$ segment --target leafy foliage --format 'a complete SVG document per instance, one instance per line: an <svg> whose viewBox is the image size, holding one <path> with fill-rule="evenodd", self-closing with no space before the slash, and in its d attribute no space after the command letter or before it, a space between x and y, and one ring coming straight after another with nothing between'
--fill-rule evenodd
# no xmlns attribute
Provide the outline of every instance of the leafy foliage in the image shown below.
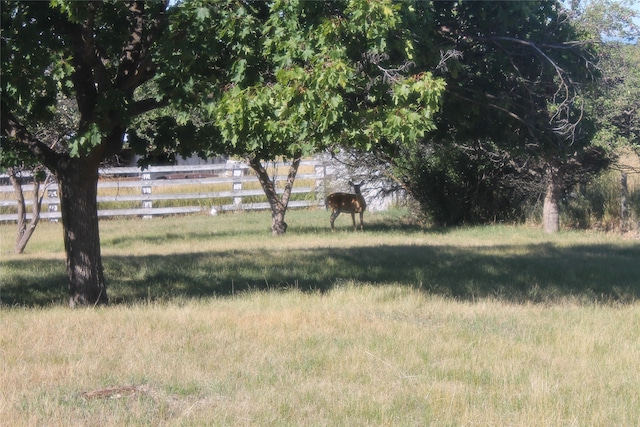
<svg viewBox="0 0 640 427"><path fill-rule="evenodd" d="M410 63L414 48L407 29L402 27L403 16L416 13L410 4L356 1L337 3L276 1L270 7L266 16L263 3L239 8L236 13L247 14L251 18L243 18L241 23L231 19L232 28L221 28L219 39L234 54L222 93L205 105L210 116L219 129L223 140L227 142L223 148L228 154L251 155L267 161L277 156L292 157L311 154L327 148L343 144L369 149L383 140L415 142L433 128L433 113L438 110L439 96L444 87L443 82Z"/></svg>
<svg viewBox="0 0 640 427"><path fill-rule="evenodd" d="M604 73L604 77L590 98L590 106L593 114L597 121L598 129L594 140L596 144L614 149L629 148L640 150L640 45L626 45L610 44L603 54L603 60L601 64Z"/></svg>
<svg viewBox="0 0 640 427"><path fill-rule="evenodd" d="M638 0L574 0L572 3L571 18L575 25L583 31L586 36L596 40L612 41L613 40L628 42L638 41L640 36L640 28L634 21L638 16L637 6Z"/></svg>
<svg viewBox="0 0 640 427"><path fill-rule="evenodd" d="M72 98L76 103L74 114L75 126L59 127L60 133L40 141L50 148L55 144L55 152L75 158L88 156L110 138L114 145L105 151L107 155L118 151L122 136L130 118L147 109L132 99L134 90L154 74L145 49L136 45L144 33L147 43L158 29L158 20L151 18L162 13L165 3L157 2L147 6L144 11L122 2L82 3L59 0L51 2L7 2L3 4L2 67L3 71L2 88L3 113L10 113L14 120L31 128L34 122L49 123L61 123L61 117L68 117L66 110ZM120 138L112 134L115 128L119 129ZM46 43L33 43L46 37ZM50 163L56 159L51 158L44 163ZM149 19L143 19L144 13Z"/></svg>
<svg viewBox="0 0 640 427"><path fill-rule="evenodd" d="M431 37L440 54L432 51L428 55L431 65L443 75L447 83L440 112L437 116L437 129L425 138L422 148L416 151L399 150L397 155L383 157L392 167L392 173L423 206L428 206L438 223L480 222L501 217L519 218L522 193L513 189L526 188L534 192L531 196L536 198L546 182L561 182L567 186L581 178L583 170L591 172L607 165L602 159L604 152L591 149L592 121L583 108L585 88L599 75L595 67L596 51L593 46L582 41L583 33L571 23L567 10L558 2L434 2L432 11L435 21ZM422 159L426 155L433 156L432 161Z"/></svg>
<svg viewBox="0 0 640 427"><path fill-rule="evenodd" d="M538 182L528 182L520 178L518 169L510 162L510 156L489 139L464 146L433 142L429 145L423 144L411 151L402 153L404 185L419 204L421 212L433 223L441 225L488 223L499 221L511 221L523 219L527 213L526 209L540 191Z"/></svg>

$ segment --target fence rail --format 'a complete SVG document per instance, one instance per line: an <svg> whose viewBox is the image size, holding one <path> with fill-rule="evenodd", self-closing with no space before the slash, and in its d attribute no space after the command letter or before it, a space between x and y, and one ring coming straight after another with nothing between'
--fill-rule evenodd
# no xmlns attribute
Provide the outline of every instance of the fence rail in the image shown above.
<svg viewBox="0 0 640 427"><path fill-rule="evenodd" d="M269 205L256 177L245 163L229 162L225 164L178 166L152 166L144 170L134 167L124 167L101 169L97 197L99 217L138 216L144 217L196 213L205 211L216 212L269 209ZM288 206L294 208L324 206L324 191L327 174L327 166L319 160L303 160L300 165L295 183L304 183L292 189L292 198ZM14 188L10 185L0 185L0 208L4 213L0 213L0 222L17 221L17 202L13 197ZM42 203L41 218L55 221L61 217L59 209L58 187L55 183L46 187ZM269 169L277 184L285 181L289 163L271 163ZM33 192L34 184L23 184L23 192ZM28 211L32 202L31 197L25 197ZM110 208L102 208L100 204L119 206ZM0 180L7 181L7 175L0 175ZM26 217L31 219L31 212Z"/></svg>

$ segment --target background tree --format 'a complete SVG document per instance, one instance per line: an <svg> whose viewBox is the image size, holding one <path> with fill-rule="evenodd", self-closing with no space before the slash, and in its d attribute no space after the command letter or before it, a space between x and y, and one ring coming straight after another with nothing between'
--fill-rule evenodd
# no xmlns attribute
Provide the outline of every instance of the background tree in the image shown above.
<svg viewBox="0 0 640 427"><path fill-rule="evenodd" d="M101 256L96 202L98 170L101 161L120 151L125 131L132 117L161 105L162 100L146 97L135 90L154 76L155 68L150 53L164 27L166 2L97 2L83 3L60 1L50 3L36 2L2 2L2 136L3 152L28 152L55 174L59 186L70 298L70 306L107 303L107 295ZM61 109L57 101L62 97L74 99L79 116L72 133L57 136L57 144L41 140L34 131L34 123L52 121Z"/></svg>
<svg viewBox="0 0 640 427"><path fill-rule="evenodd" d="M6 171L13 189L17 204L17 230L14 251L17 255L23 253L40 220L42 201L52 177L45 168L37 164L30 167L21 161L19 166L12 166L7 168ZM27 219L27 203L22 185L25 183L28 177L33 187L31 199L31 219Z"/></svg>
<svg viewBox="0 0 640 427"><path fill-rule="evenodd" d="M633 44L640 42L640 34L637 22L639 0L571 0L569 14L573 24L577 27L592 40L598 42L608 42L612 41Z"/></svg>
<svg viewBox="0 0 640 427"><path fill-rule="evenodd" d="M14 249L14 253L23 253L40 220L42 202L48 187L55 179L49 170L45 168L29 150L22 146L11 144L8 139L0 153L0 168L5 169L13 188L18 208L17 234ZM58 113L50 122L46 117L44 122L32 121L34 136L51 148L55 148L65 137L74 133L75 125L78 118L77 110L74 102L66 97L58 97L55 108ZM33 187L31 202L31 219L27 221L27 208L26 198L22 186L30 175Z"/></svg>
<svg viewBox="0 0 640 427"><path fill-rule="evenodd" d="M621 1L601 0L577 0L572 3L572 21L589 37L598 43L599 65L601 76L598 82L587 95L587 111L593 117L596 130L592 144L607 151L613 162L613 167L620 171L620 209L619 213L621 229L625 229L628 216L628 198L627 175L633 169L623 161L633 152L640 153L640 43L640 26L633 21L638 17L637 6L638 2L634 0Z"/></svg>
<svg viewBox="0 0 640 427"><path fill-rule="evenodd" d="M590 95L589 108L596 121L597 131L593 142L611 152L614 160L613 168L620 172L619 187L619 211L620 227L623 231L628 226L627 221L629 217L629 201L628 174L640 172L630 164L626 162L633 153L640 156L640 45L632 45L609 42L603 50L601 65L603 76L599 85Z"/></svg>
<svg viewBox="0 0 640 427"><path fill-rule="evenodd" d="M550 232L557 229L557 208L562 190L580 176L574 171L600 168L607 164L603 154L589 145L590 124L583 114L583 87L593 82L595 55L572 24L560 2L433 2L434 27L431 50L424 50L425 60L440 70L448 82L436 130L419 147L385 159L393 167L398 179L429 213L435 214L436 223L476 222L509 213L510 208L520 204L522 193L513 191L523 187L513 184L518 181L546 186L546 223Z"/></svg>
<svg viewBox="0 0 640 427"><path fill-rule="evenodd" d="M594 139L597 144L623 149L640 150L640 45L618 44L608 44L608 50L600 64L603 71L603 77L596 89L590 104L596 121L597 131Z"/></svg>

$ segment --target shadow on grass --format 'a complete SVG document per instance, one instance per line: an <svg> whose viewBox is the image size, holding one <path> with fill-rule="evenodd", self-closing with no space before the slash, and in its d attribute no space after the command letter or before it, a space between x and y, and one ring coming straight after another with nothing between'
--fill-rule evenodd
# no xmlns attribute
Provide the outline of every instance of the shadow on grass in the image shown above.
<svg viewBox="0 0 640 427"><path fill-rule="evenodd" d="M251 227L239 228L218 228L213 225L208 229L186 232L182 230L178 231L171 229L161 230L154 234L132 234L102 239L103 245L107 247L127 248L142 243L146 243L154 245L160 245L170 241L181 241L198 242L209 241L213 239L229 237L237 239L254 237L258 231L264 236L270 236L269 222L261 221L259 226L252 225ZM410 235L420 232L428 232L432 234L444 234L454 231L456 227L440 228L426 228L416 223L409 222L401 219L386 219L370 223L365 223L366 233L390 233L406 235ZM327 216L326 224L312 225L301 225L294 221L289 224L288 234L303 235L325 235L332 234L329 224L329 216ZM336 225L336 233L352 233L353 229L350 220Z"/></svg>
<svg viewBox="0 0 640 427"><path fill-rule="evenodd" d="M153 299L167 300L184 297L223 296L251 289L277 289L294 287L304 291L327 291L348 281L376 284L397 284L421 289L428 293L463 300L474 300L487 297L512 302L552 303L568 298L582 302L633 302L640 294L640 247L623 247L596 244L560 248L550 244L480 247L390 245L377 247L299 249L286 251L263 249L213 252L165 256L108 256L103 258L111 303L131 303ZM4 273L0 296L3 305L43 306L66 301L66 287L63 261L31 260L5 262L3 268L12 273Z"/></svg>

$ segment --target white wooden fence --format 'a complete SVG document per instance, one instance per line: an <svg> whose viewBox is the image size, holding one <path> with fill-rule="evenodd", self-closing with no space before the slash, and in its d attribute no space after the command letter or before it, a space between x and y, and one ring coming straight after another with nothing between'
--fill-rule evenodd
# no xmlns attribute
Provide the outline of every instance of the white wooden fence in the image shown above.
<svg viewBox="0 0 640 427"><path fill-rule="evenodd" d="M257 179L246 164L238 162L229 162L225 164L186 166L152 166L144 170L136 167L124 167L101 169L98 187L98 216L103 217L132 216L151 217L158 215L170 215L203 212L215 212L270 209L268 202L246 202L247 198L267 200ZM294 185L289 208L296 208L324 206L324 192L327 176L327 166L319 160L302 160L295 183L303 182L305 186ZM46 193L43 199L41 218L55 221L61 217L57 183L46 187ZM13 187L9 185L0 185L0 207L13 213L0 213L0 222L17 221L17 202L13 197ZM285 163L271 163L272 178L277 182L285 180L289 164ZM112 209L101 209L99 204L114 203L125 206ZM28 211L27 218L31 217L30 211L31 197L25 197ZM33 191L33 184L24 184L23 191ZM225 190L215 190L215 186L230 188ZM296 201L294 195L305 195ZM128 194L119 195L121 189Z"/></svg>

